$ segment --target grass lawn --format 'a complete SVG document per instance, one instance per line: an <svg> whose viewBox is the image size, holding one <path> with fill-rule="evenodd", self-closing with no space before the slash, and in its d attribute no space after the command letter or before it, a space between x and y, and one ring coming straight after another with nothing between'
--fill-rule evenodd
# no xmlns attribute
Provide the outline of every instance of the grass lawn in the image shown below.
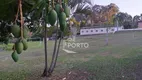
<svg viewBox="0 0 142 80"><path fill-rule="evenodd" d="M85 42L89 43L89 48L65 48L76 52L78 53L67 53L62 50L62 43L61 46L60 53L58 59L57 65L53 74L49 79L50 80L102 80L142 80L142 32L138 31L139 32L127 32L112 34L109 35L109 45L105 47L105 35L84 36L79 37L75 38L77 43L81 43ZM0 52L0 80L44 80L46 79L40 77L43 71L44 67L44 50L43 43L37 42L29 42L29 48L28 50L23 52L19 57L19 61L15 64L11 58L11 55L12 51L6 51ZM49 41L48 44L48 57L49 63L51 60L54 43L53 41Z"/></svg>

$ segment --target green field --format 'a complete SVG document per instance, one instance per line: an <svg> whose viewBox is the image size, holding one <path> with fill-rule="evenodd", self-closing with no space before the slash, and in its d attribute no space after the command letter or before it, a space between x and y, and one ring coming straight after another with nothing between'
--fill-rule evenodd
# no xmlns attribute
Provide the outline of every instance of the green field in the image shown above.
<svg viewBox="0 0 142 80"><path fill-rule="evenodd" d="M109 34L109 45L105 47L105 35L84 36L78 37L76 38L76 42L80 42L81 43L85 42L89 43L89 48L72 48L68 49L76 52L78 53L67 53L62 50L62 44L61 47L60 52L56 68L52 76L49 80L101 80L142 80L142 32L138 31L140 32L126 32L113 34ZM20 60L16 63L15 64L11 58L11 55L12 51L6 51L0 52L0 80L47 80L45 79L40 77L43 71L44 67L44 50L43 43L37 42L29 42L29 49L21 54L22 55L19 55ZM49 41L48 44L48 60L51 61L51 58L53 50L53 45L54 45L53 41Z"/></svg>

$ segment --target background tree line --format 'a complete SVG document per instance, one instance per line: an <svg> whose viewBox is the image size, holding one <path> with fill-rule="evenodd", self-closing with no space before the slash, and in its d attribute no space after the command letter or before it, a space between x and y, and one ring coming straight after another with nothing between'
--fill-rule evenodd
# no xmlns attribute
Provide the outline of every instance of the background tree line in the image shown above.
<svg viewBox="0 0 142 80"><path fill-rule="evenodd" d="M106 22L108 27L108 25L113 26L124 26L125 29L132 28L137 28L138 26L138 22L142 20L142 15L137 15L133 17L130 14L122 12L119 11L119 7L116 4L112 3L111 3L107 5L96 5L98 4L93 5L90 0L67 0L69 6L71 10L71 17L74 17L76 21L80 22L80 26L82 27L86 26L89 27L94 26L96 25L101 27L106 25ZM25 23L30 23L27 25L31 33L32 32L34 34L33 36L37 35L42 36L42 31L41 27L42 28L39 24L41 22L41 18L42 6L43 8L42 3L45 0L23 0L22 5L23 3L23 14ZM11 27L12 25L15 21L16 16L17 8L17 0L1 0L0 3L0 42L6 41L9 39L11 31ZM37 5L38 7L33 9L33 7L36 7ZM16 21L17 23L19 22L20 24L19 20ZM54 29L50 29L52 30ZM55 31L51 31L53 32ZM18 17L19 19L19 16ZM37 34L38 33L40 34Z"/></svg>

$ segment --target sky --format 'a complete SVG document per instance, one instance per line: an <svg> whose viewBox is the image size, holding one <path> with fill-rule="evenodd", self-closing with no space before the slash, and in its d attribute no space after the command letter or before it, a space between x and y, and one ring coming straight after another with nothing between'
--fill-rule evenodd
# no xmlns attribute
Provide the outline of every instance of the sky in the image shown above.
<svg viewBox="0 0 142 80"><path fill-rule="evenodd" d="M122 12L126 12L131 15L133 16L138 15L140 15L142 12L142 0L91 0L93 4L106 5L111 4L109 3L114 3L118 6L120 11Z"/></svg>

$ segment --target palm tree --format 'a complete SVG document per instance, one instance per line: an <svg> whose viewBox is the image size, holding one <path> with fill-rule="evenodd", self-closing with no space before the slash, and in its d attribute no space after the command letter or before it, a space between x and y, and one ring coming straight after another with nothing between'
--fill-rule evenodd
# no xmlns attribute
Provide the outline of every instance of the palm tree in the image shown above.
<svg viewBox="0 0 142 80"><path fill-rule="evenodd" d="M91 14L92 13L91 4L92 6L91 1L92 0L69 0L68 3L71 9L71 14L72 12L71 17L73 17L77 20L79 21L78 22L82 21L83 20L87 20ZM71 27L71 30L77 30L77 26L74 25L69 27ZM73 32L74 35L76 31L70 31ZM78 16L79 18L81 15L81 18L78 19ZM71 35L74 37L76 36ZM78 29L79 31L79 28Z"/></svg>
<svg viewBox="0 0 142 80"><path fill-rule="evenodd" d="M68 0L68 4L71 9L71 10L72 15L71 13L72 17L74 14L87 14L85 15L90 14L91 8L92 5L91 0ZM86 11L87 11L87 12L86 13Z"/></svg>
<svg viewBox="0 0 142 80"><path fill-rule="evenodd" d="M81 3L85 4L83 3L87 4L92 5L91 0L68 0L68 5L69 5L71 9L77 6L78 5L83 4Z"/></svg>
<svg viewBox="0 0 142 80"><path fill-rule="evenodd" d="M92 10L90 6L85 6L85 4L81 4L83 5L78 5L76 11L75 10L74 15L82 15L82 17L86 18L84 20L88 21L88 19L91 19ZM83 17L83 15L84 15L84 16Z"/></svg>

